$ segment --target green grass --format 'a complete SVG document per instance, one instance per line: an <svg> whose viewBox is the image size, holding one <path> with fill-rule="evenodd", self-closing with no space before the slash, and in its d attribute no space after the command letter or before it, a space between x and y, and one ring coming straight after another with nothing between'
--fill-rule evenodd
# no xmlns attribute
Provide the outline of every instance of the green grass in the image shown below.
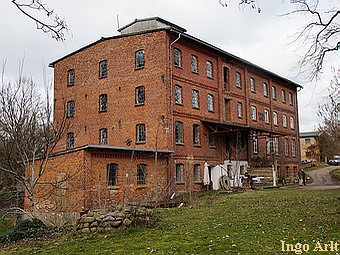
<svg viewBox="0 0 340 255"><path fill-rule="evenodd" d="M7 216L3 218L2 219L3 215L0 214L0 235L4 234L8 232L14 228L11 226L9 216Z"/></svg>
<svg viewBox="0 0 340 255"><path fill-rule="evenodd" d="M306 190L281 188L279 189L264 190L226 195L217 195L211 194L196 199L201 199L204 203L192 208L186 207L157 210L162 215L162 220L158 227L148 228L140 228L120 229L110 233L85 235L72 233L51 241L32 244L24 244L0 250L0 254L92 254L211 254L294 254L294 252L281 252L281 240L295 245L297 243L308 244L312 249L316 242L328 243L332 241L340 243L339 214L340 190L318 190L312 191ZM310 252L310 254L337 254L325 252Z"/></svg>
<svg viewBox="0 0 340 255"><path fill-rule="evenodd" d="M330 173L332 177L333 177L338 181L336 182L340 183L340 168L338 169L333 170L331 173Z"/></svg>
<svg viewBox="0 0 340 255"><path fill-rule="evenodd" d="M315 166L314 166L306 168L303 169L306 171L311 171L315 170L329 166L328 164L323 163Z"/></svg>

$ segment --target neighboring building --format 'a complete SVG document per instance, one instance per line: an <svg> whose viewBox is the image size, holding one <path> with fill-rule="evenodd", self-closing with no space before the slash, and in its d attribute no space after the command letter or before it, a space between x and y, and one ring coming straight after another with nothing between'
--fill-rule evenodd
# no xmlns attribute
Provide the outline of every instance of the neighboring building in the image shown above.
<svg viewBox="0 0 340 255"><path fill-rule="evenodd" d="M135 21L119 29L120 35L101 39L51 63L54 71L55 122L66 114L70 123L70 128L56 150L57 154L50 161L51 168L58 169L59 175L77 176L65 184L65 189L74 189L73 195L64 193L63 205L59 205L52 199L46 200L39 210L46 211L70 210L77 211L123 202L158 201L168 199L172 194L202 189L204 162L208 163L214 189L218 188L218 178L225 173L235 180L234 187L249 168L275 165L282 176L293 176L297 174L299 149L297 89L300 85L233 55L185 33L185 29L159 18L149 18Z"/></svg>
<svg viewBox="0 0 340 255"><path fill-rule="evenodd" d="M300 135L300 150L302 167L307 166L316 165L320 163L320 151L316 138L319 136L320 132L318 131L310 131L308 132L301 132Z"/></svg>

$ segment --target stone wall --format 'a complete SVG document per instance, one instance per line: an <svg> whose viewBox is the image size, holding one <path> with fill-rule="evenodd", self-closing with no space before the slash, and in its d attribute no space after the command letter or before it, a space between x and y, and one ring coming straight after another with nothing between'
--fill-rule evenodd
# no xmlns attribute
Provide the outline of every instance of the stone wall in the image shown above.
<svg viewBox="0 0 340 255"><path fill-rule="evenodd" d="M128 228L132 226L143 225L149 226L153 224L157 221L157 217L152 210L144 207L138 207L132 206L124 207L118 206L110 211L89 211L81 216L77 221L76 228L77 231L85 233L98 232L107 232L120 227Z"/></svg>

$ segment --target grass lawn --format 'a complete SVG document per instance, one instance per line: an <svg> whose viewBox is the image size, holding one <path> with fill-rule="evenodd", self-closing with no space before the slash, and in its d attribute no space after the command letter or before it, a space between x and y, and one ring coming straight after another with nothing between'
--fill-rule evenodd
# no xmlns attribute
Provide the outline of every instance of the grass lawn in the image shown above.
<svg viewBox="0 0 340 255"><path fill-rule="evenodd" d="M91 255L100 254L227 254L299 254L295 252L285 250L281 252L282 246L281 240L288 244L302 243L309 246L309 254L336 254L336 252L326 251L312 252L317 244L325 244L338 242L340 251L340 227L339 218L340 190L308 190L288 188L261 190L249 192L220 195L212 194L195 199L202 204L190 208L186 207L167 209L157 209L163 219L157 227L149 228L140 228L120 229L110 233L85 235L72 233L50 241L13 246L1 250L0 254L87 254Z"/></svg>
<svg viewBox="0 0 340 255"><path fill-rule="evenodd" d="M340 182L340 166L339 169L336 169L331 172L331 176L332 176L336 179L339 184Z"/></svg>

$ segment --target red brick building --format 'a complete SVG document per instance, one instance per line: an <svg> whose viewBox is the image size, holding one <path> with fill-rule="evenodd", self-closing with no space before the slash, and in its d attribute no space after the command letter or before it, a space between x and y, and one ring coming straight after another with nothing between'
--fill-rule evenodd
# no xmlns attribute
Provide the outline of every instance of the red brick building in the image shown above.
<svg viewBox="0 0 340 255"><path fill-rule="evenodd" d="M297 91L300 85L273 73L187 34L185 29L159 18L152 18L135 21L119 29L120 35L101 39L57 60L49 65L54 68L55 119L59 119L66 113L71 125L66 136L59 144L56 156L49 161L52 167L59 161L58 173L77 172L78 182L64 184L76 189L72 196L68 196L63 206L78 211L82 208L91 208L125 201L146 201L163 200L175 193L202 189L204 162L208 163L214 189L218 188L217 179L224 174L236 176L236 182L250 168L275 164L281 176L292 176L297 173L299 149ZM50 210L60 210L54 201L50 200Z"/></svg>

